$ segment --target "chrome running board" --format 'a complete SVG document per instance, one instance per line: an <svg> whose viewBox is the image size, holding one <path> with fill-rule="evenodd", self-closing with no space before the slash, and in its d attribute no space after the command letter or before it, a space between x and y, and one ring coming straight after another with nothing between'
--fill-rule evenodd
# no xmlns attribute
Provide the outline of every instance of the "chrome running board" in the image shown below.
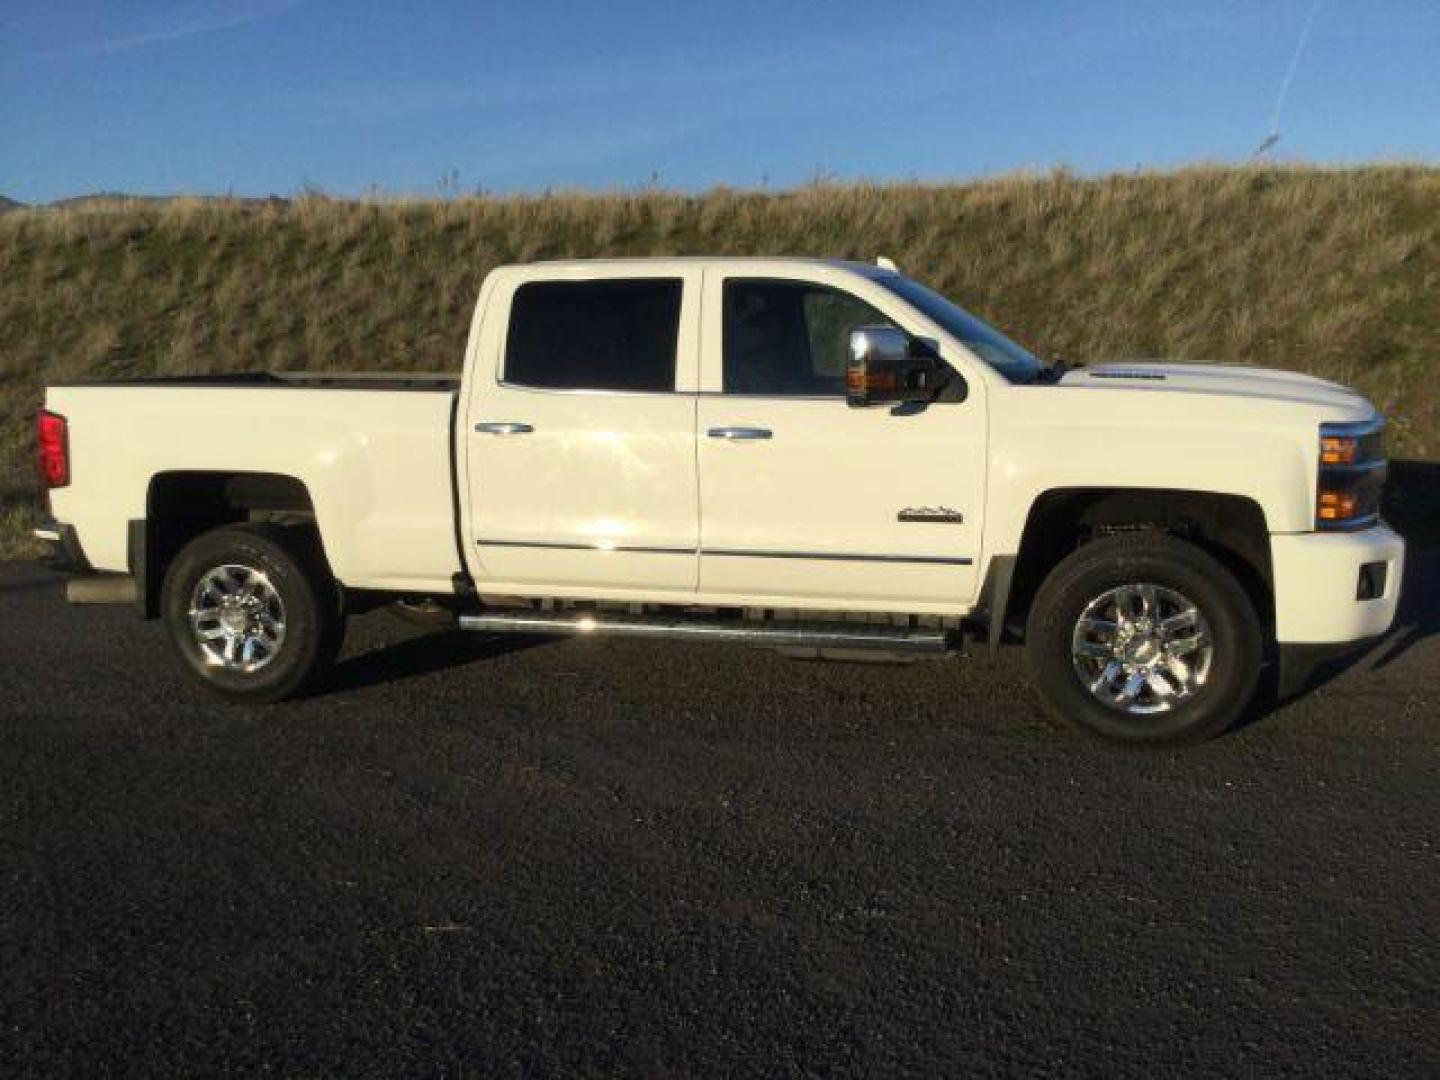
<svg viewBox="0 0 1440 1080"><path fill-rule="evenodd" d="M603 636L701 641L785 648L868 649L917 653L944 654L952 649L951 634L939 627L918 628L858 622L790 622L659 615L638 615L604 611L566 611L504 610L459 616L460 628L470 631L546 635Z"/></svg>

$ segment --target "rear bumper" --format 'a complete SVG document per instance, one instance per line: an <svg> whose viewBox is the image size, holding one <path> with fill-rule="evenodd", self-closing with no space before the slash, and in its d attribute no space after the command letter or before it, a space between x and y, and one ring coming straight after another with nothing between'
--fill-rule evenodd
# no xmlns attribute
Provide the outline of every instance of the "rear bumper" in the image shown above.
<svg viewBox="0 0 1440 1080"><path fill-rule="evenodd" d="M47 550L40 558L41 563L52 569L69 574L92 574L93 569L82 548L76 531L73 526L55 521L47 516L41 519L34 529L33 535L47 545Z"/></svg>
<svg viewBox="0 0 1440 1080"><path fill-rule="evenodd" d="M46 516L35 527L33 535L47 545L48 551L38 560L46 567L66 574L65 597L68 602L84 604L105 603L136 603L138 596L139 586L135 577L128 574L96 571L85 555L74 527L54 520Z"/></svg>
<svg viewBox="0 0 1440 1080"><path fill-rule="evenodd" d="M1357 643L1384 634L1392 625L1398 605L1404 566L1405 545L1403 539L1383 523L1354 533L1317 533L1271 536L1271 548L1276 618L1276 639L1281 645ZM1383 588L1377 587L1383 572Z"/></svg>

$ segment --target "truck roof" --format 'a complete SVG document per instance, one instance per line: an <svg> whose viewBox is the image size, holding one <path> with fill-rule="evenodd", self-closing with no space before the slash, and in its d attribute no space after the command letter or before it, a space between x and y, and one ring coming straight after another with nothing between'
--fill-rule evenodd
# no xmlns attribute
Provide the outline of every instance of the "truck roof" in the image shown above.
<svg viewBox="0 0 1440 1080"><path fill-rule="evenodd" d="M539 266L562 269L643 267L649 272L666 266L687 267L711 265L732 267L751 265L758 267L785 264L813 266L819 265L848 271L867 277L883 277L897 272L874 263L821 257L771 256L656 256L649 257L588 258L584 259L540 260L508 265L506 269L520 269Z"/></svg>

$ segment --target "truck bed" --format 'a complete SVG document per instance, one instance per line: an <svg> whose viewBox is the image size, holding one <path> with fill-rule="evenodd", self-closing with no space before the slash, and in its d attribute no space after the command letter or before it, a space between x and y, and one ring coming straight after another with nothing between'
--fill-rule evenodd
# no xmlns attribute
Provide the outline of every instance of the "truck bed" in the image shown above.
<svg viewBox="0 0 1440 1080"><path fill-rule="evenodd" d="M408 390L454 392L460 385L460 376L435 373L267 372L205 374L64 381L49 384L58 387L142 386L244 388L262 388L366 390Z"/></svg>
<svg viewBox="0 0 1440 1080"><path fill-rule="evenodd" d="M51 513L78 530L88 562L96 570L125 573L131 561L131 534L152 515L156 489L182 477L265 475L292 478L303 486L323 538L324 552L337 579L352 588L423 592L449 592L461 567L455 527L452 434L458 379L426 374L268 373L263 372L51 384L45 407L66 419L74 482L51 491Z"/></svg>

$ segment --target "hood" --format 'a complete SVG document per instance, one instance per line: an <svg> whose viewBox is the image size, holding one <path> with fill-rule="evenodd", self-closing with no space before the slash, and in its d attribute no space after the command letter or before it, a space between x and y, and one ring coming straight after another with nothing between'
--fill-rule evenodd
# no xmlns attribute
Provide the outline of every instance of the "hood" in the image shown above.
<svg viewBox="0 0 1440 1080"><path fill-rule="evenodd" d="M1223 397L1290 402L1343 411L1358 419L1366 419L1375 414L1374 408L1362 395L1342 385L1299 373L1237 365L1139 361L1096 364L1067 372L1058 383L1063 386L1214 395Z"/></svg>

